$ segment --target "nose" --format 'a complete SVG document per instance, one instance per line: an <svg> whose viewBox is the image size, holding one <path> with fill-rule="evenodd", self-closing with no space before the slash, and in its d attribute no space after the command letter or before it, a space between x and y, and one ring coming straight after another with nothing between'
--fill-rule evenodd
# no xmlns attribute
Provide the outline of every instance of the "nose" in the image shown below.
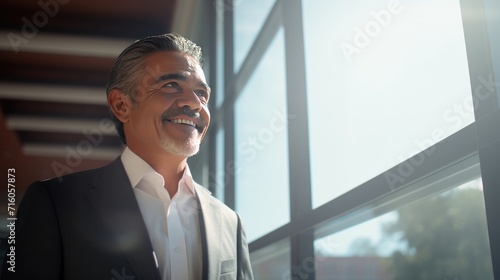
<svg viewBox="0 0 500 280"><path fill-rule="evenodd" d="M202 107L202 103L199 96L198 96L194 90L186 90L180 97L177 102L178 107L186 107L186 106L193 110L200 111Z"/></svg>

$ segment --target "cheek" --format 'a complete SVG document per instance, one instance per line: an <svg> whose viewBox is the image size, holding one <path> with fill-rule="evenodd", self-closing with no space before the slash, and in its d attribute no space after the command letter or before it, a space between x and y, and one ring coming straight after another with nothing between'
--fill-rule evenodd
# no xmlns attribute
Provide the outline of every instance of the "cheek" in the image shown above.
<svg viewBox="0 0 500 280"><path fill-rule="evenodd" d="M202 112L203 115L207 125L211 122L210 121L211 117L210 112L208 108L208 105L204 105Z"/></svg>
<svg viewBox="0 0 500 280"><path fill-rule="evenodd" d="M161 119L161 114L159 115L151 108L144 108L134 114L133 119L134 117L133 123L135 123L136 128L140 130L145 131L152 130L150 129L159 125L159 119Z"/></svg>

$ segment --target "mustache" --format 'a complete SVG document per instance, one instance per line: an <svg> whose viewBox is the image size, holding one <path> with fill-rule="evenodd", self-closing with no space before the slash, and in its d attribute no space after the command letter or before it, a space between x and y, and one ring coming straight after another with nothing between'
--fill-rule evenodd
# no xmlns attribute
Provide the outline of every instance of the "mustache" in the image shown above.
<svg viewBox="0 0 500 280"><path fill-rule="evenodd" d="M197 124L197 129L199 130L203 130L203 129L206 125L206 123L204 119L203 119L198 111L190 109L189 107L182 107L180 108L179 108L168 110L163 113L161 117L162 121L167 121L181 115L186 116L193 118L195 118L199 120L199 127Z"/></svg>

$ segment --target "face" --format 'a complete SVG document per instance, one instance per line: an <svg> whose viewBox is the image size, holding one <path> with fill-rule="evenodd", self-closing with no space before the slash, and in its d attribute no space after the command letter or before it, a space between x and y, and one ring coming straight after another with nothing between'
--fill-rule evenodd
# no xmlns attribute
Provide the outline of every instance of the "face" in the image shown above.
<svg viewBox="0 0 500 280"><path fill-rule="evenodd" d="M206 82L204 74L199 64L192 58L179 52L165 51L151 54L145 60L146 64L145 72L137 79L137 95L134 103L128 96L130 111L123 122L128 145L136 151L155 156L163 153L183 157L188 157L197 153L201 142L208 128L210 121L208 102L210 95L210 89Z"/></svg>

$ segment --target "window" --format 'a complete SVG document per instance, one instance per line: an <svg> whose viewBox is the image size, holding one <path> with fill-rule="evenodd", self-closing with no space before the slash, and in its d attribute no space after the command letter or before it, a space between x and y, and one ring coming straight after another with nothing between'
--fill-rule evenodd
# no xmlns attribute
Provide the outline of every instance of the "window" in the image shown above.
<svg viewBox="0 0 500 280"><path fill-rule="evenodd" d="M250 258L255 261L252 262L252 268L255 279L290 279L290 242L288 238L276 243L268 247L251 253Z"/></svg>
<svg viewBox="0 0 500 280"><path fill-rule="evenodd" d="M283 55L284 46L283 37L283 32L279 31L257 68L235 103L235 118L236 168L235 172L236 184L236 209L241 215L247 227L247 236L250 241L268 232L289 221L288 160L286 99L285 80L285 65ZM260 211L255 211L257 204Z"/></svg>
<svg viewBox="0 0 500 280"><path fill-rule="evenodd" d="M234 70L237 71L243 62L267 16L273 5L276 0L255 0L253 1L233 0L234 12L234 27L235 31L234 36Z"/></svg>
<svg viewBox="0 0 500 280"><path fill-rule="evenodd" d="M427 1L396 1L378 0L353 3L342 1L303 1L306 66L307 74L313 203L316 207L346 192L438 142L474 121L471 91L459 2L455 0Z"/></svg>
<svg viewBox="0 0 500 280"><path fill-rule="evenodd" d="M210 181L215 187L215 195L219 200L224 201L224 193L226 181L227 173L228 172L225 168L224 163L224 129L220 128L217 132L216 137L216 144L217 142L216 150L217 152L215 161L216 165L215 171L210 174L209 173Z"/></svg>
<svg viewBox="0 0 500 280"><path fill-rule="evenodd" d="M481 179L479 177L460 186L436 195L404 205L393 211L341 231L316 240L315 244L317 273L316 279L458 279L493 279L493 275Z"/></svg>
<svg viewBox="0 0 500 280"><path fill-rule="evenodd" d="M225 100L217 114L219 122L226 123L224 134L210 147L224 150L224 161L218 165L235 164L234 180L223 186L228 190L225 197L242 217L246 227L255 279L349 279L402 279L397 275L420 275L422 279L493 279L493 273L500 274L498 255L499 220L495 218L500 209L499 198L500 134L499 68L498 1L492 0L406 0L346 1L292 0L280 1L262 0L257 2L233 1L234 10L225 12L226 36L233 39L225 50ZM421 252L434 249L437 243L445 254L432 253L433 258L425 258ZM457 257L467 261L467 265L457 266ZM427 262L415 267L415 259ZM467 267L475 261L479 268ZM444 228L455 229L448 233Z"/></svg>

